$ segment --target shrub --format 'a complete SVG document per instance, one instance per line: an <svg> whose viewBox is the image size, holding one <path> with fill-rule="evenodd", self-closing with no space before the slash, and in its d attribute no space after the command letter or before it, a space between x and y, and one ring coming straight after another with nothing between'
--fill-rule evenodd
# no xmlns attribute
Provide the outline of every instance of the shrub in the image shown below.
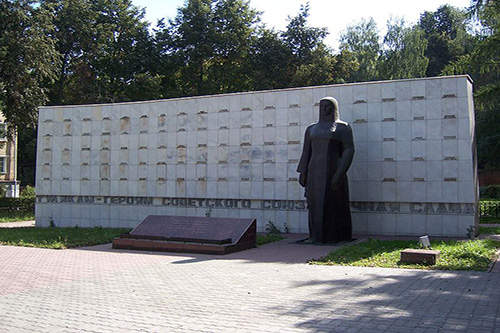
<svg viewBox="0 0 500 333"><path fill-rule="evenodd" d="M483 198L500 199L500 185L490 185L486 186L480 187L480 197Z"/></svg>
<svg viewBox="0 0 500 333"><path fill-rule="evenodd" d="M35 197L35 187L27 185L25 189L22 190L20 196L24 198L25 197Z"/></svg>
<svg viewBox="0 0 500 333"><path fill-rule="evenodd" d="M17 198L5 197L0 197L0 207L3 208L8 208L12 210L29 209L34 209L35 203L35 197L33 196L31 197L21 197Z"/></svg>

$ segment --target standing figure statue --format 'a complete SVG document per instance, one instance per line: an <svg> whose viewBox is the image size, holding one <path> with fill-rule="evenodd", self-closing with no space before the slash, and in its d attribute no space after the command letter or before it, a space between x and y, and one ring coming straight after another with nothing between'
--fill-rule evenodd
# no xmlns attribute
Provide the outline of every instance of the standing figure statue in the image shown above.
<svg viewBox="0 0 500 333"><path fill-rule="evenodd" d="M297 170L300 174L299 182L305 189L309 212L309 242L316 243L336 243L342 241L350 241L352 237L352 226L349 201L348 181L346 174L352 162L354 154L354 148L352 131L349 124L340 120L337 100L331 97L326 97L320 100L319 111L319 121L307 127L305 134L303 149Z"/></svg>

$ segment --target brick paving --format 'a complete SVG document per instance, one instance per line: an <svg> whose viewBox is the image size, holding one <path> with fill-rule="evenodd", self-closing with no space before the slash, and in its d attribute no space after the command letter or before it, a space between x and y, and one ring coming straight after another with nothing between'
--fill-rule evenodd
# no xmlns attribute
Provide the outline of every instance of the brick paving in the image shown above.
<svg viewBox="0 0 500 333"><path fill-rule="evenodd" d="M0 332L457 332L500 332L500 274L477 272L431 271L333 266L314 266L304 263L307 259L320 257L332 250L331 246L298 245L284 240L254 249L224 256L155 253L111 250L109 245L69 250L53 250L6 246L0 246Z"/></svg>

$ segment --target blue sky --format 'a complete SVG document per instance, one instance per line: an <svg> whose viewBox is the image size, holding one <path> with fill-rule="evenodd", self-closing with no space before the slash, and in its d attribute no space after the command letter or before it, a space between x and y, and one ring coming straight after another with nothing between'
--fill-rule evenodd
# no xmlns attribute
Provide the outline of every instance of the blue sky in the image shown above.
<svg viewBox="0 0 500 333"><path fill-rule="evenodd" d="M327 45L337 48L340 33L349 25L358 22L363 18L373 17L377 23L379 30L384 33L387 20L391 17L404 17L406 22L413 23L418 21L420 14L425 11L435 11L440 5L449 4L461 8L469 6L471 0L420 0L416 1L390 0L353 0L349 1L333 0L309 0L310 6L310 25L316 27L326 27L330 33L326 40ZM273 27L277 30L282 30L286 27L288 16L295 16L299 11L301 5L306 3L306 0L250 0L250 6L262 12L261 19L269 28ZM146 19L154 25L158 19L166 17L171 18L175 17L178 7L183 6L185 0L132 0L134 5L146 8Z"/></svg>

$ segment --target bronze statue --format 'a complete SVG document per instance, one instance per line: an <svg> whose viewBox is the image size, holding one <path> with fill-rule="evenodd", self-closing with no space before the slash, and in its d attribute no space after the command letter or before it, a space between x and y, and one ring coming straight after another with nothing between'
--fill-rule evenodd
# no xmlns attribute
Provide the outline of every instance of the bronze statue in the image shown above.
<svg viewBox="0 0 500 333"><path fill-rule="evenodd" d="M354 148L352 130L348 123L339 120L338 102L333 97L326 97L320 100L319 111L319 121L306 128L303 149L297 170L300 174L299 182L305 189L309 212L309 242L316 243L336 243L342 241L350 241L352 236L352 225L350 212L347 173L354 155Z"/></svg>

